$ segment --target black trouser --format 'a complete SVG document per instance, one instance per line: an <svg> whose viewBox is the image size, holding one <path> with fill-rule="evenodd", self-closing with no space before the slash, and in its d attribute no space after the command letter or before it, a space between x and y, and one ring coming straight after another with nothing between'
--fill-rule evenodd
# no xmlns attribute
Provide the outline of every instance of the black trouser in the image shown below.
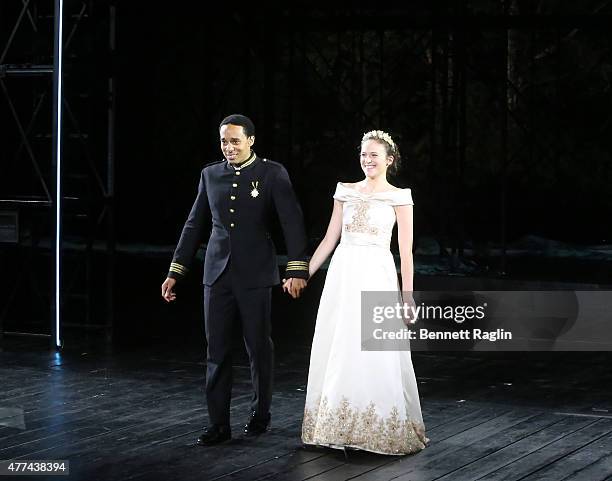
<svg viewBox="0 0 612 481"><path fill-rule="evenodd" d="M213 285L204 287L204 307L206 338L208 343L207 360L206 395L211 424L229 424L229 417L232 381L232 326L237 317L241 318L244 341L250 359L251 375L254 392L251 403L251 408L261 420L269 416L272 393L273 359L274 351L271 335L271 287L257 288L238 287L237 279L233 277L230 263Z"/></svg>

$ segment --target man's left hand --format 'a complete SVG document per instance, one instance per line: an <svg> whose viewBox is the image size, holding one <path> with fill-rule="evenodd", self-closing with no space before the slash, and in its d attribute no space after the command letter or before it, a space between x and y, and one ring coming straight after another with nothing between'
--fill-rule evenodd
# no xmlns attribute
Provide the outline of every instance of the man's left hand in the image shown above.
<svg viewBox="0 0 612 481"><path fill-rule="evenodd" d="M305 279L297 278L290 278L283 281L283 291L290 293L291 297L295 299L300 297L303 290L307 285L307 281Z"/></svg>

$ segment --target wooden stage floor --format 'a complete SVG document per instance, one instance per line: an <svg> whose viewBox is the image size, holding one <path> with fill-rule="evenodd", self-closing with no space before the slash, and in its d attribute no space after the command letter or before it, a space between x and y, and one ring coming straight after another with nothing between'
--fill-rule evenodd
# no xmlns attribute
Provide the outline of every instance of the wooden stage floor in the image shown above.
<svg viewBox="0 0 612 481"><path fill-rule="evenodd" d="M271 432L254 439L242 439L240 432L248 414L250 391L248 364L241 349L237 352L232 410L233 441L207 449L193 445L207 420L203 389L204 372L203 349L171 339L146 346L113 348L71 347L58 354L37 341L5 337L0 354L0 460L69 460L70 476L38 476L33 479L108 480L335 480L570 480L612 480L612 373L609 353L413 353L430 446L418 454L400 457L302 447L300 433L307 375L308 347L277 342L276 373Z"/></svg>

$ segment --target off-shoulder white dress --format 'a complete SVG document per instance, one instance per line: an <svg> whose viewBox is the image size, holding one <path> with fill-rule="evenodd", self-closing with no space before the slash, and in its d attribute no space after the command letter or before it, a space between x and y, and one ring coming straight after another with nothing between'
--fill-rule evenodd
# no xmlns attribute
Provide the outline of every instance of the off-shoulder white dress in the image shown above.
<svg viewBox="0 0 612 481"><path fill-rule="evenodd" d="M427 442L415 375L409 351L361 351L361 291L395 291L399 289L396 267L390 248L391 235L396 219L394 206L413 204L410 188L365 195L339 182L333 198L343 203L343 222L341 238L330 263L318 311L312 347L302 434L303 443L339 448L349 447L385 454L406 454L422 450Z"/></svg>

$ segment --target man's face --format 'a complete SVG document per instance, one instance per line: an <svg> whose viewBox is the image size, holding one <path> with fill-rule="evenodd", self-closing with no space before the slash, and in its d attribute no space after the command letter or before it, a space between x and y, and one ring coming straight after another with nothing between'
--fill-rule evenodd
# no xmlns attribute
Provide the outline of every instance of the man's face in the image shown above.
<svg viewBox="0 0 612 481"><path fill-rule="evenodd" d="M231 124L221 126L220 131L220 143L222 152L225 158L232 164L238 164L243 162L249 158L251 151L250 149L254 142L254 136L248 137L244 134L244 127Z"/></svg>

